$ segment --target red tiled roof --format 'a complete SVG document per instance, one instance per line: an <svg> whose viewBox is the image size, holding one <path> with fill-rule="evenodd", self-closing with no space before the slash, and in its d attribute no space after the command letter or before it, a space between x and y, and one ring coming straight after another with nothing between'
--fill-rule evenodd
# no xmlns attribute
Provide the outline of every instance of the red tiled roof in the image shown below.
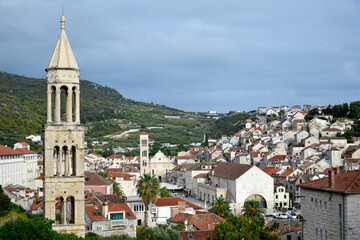
<svg viewBox="0 0 360 240"><path fill-rule="evenodd" d="M278 172L282 170L280 169L273 168L269 167L265 167L267 168L263 168L262 171L263 171L269 175L272 176L272 175L277 173Z"/></svg>
<svg viewBox="0 0 360 240"><path fill-rule="evenodd" d="M125 180L127 181L132 180L132 179L134 176L130 174L119 172L109 172L108 177L110 177L114 179L112 180L116 180L116 178L121 178L121 177Z"/></svg>
<svg viewBox="0 0 360 240"><path fill-rule="evenodd" d="M344 160L347 162L351 162L352 163L356 162L360 162L360 158L348 158Z"/></svg>
<svg viewBox="0 0 360 240"><path fill-rule="evenodd" d="M38 154L36 152L23 148L17 148L15 151L19 152L19 154Z"/></svg>
<svg viewBox="0 0 360 240"><path fill-rule="evenodd" d="M190 156L176 156L177 159L195 159L198 157Z"/></svg>
<svg viewBox="0 0 360 240"><path fill-rule="evenodd" d="M139 135L149 135L145 132L143 132Z"/></svg>
<svg viewBox="0 0 360 240"><path fill-rule="evenodd" d="M125 203L122 203L118 204L110 204L108 205L108 209L109 213L112 212L122 211L126 212L125 217L126 219L135 218L136 218L135 214L132 211L129 206ZM127 214L128 213L130 214Z"/></svg>
<svg viewBox="0 0 360 240"><path fill-rule="evenodd" d="M92 221L108 220L102 215L102 205L87 205L86 204L85 209ZM111 212L124 211L125 213L125 219L131 219L136 218L135 214L131 211L130 207L125 203L121 203L119 204L109 204L108 207L108 212L111 213ZM101 215L94 215L94 212L100 212Z"/></svg>
<svg viewBox="0 0 360 240"><path fill-rule="evenodd" d="M221 222L225 222L226 220L217 215L213 213L205 212L198 212L194 215L193 215L185 213L179 213L174 217L169 219L168 221L171 222L180 223L184 223L186 219L188 223L190 225L196 226L195 227L199 230L214 230L215 228L215 224Z"/></svg>
<svg viewBox="0 0 360 240"><path fill-rule="evenodd" d="M331 191L347 193L360 193L360 170L355 170L357 171L349 171L344 173L336 174L332 175L335 179L335 186L331 188L329 188L329 180L328 178L324 178L317 180L297 185L303 188L319 190L326 191Z"/></svg>
<svg viewBox="0 0 360 240"><path fill-rule="evenodd" d="M34 210L38 210L38 208L42 208L43 206L43 201L42 199L38 200L40 199L34 199L34 200L31 207L33 211Z"/></svg>
<svg viewBox="0 0 360 240"><path fill-rule="evenodd" d="M212 239L217 239L217 231L215 230L202 230L200 231L181 231L179 232L181 236L182 240L200 240L209 238ZM191 239L190 237L191 235Z"/></svg>
<svg viewBox="0 0 360 240"><path fill-rule="evenodd" d="M105 158L108 159L120 159L124 158L124 155L122 154L115 154L111 155Z"/></svg>
<svg viewBox="0 0 360 240"><path fill-rule="evenodd" d="M6 147L2 145L0 145L0 155L20 155L20 153L19 152L8 147Z"/></svg>
<svg viewBox="0 0 360 240"><path fill-rule="evenodd" d="M102 215L102 205L86 205L85 208L86 211L92 221L95 221L106 220L104 216ZM94 212L100 212L101 214L99 215L94 215ZM97 209L94 208L96 207Z"/></svg>
<svg viewBox="0 0 360 240"><path fill-rule="evenodd" d="M220 163L214 170L214 176L215 176L223 178L232 179L234 180L240 177L241 176L251 168L253 167L252 165L242 164L232 163L226 162L222 162L224 163Z"/></svg>
<svg viewBox="0 0 360 240"><path fill-rule="evenodd" d="M290 175L292 172L293 174L293 172L292 168L290 168L288 169L279 176L282 177L286 177ZM296 170L295 168L294 171Z"/></svg>
<svg viewBox="0 0 360 240"><path fill-rule="evenodd" d="M84 173L86 178L88 179L85 183L86 186L91 186L108 185L112 185L112 182L102 177L98 174L95 172L91 172L85 171Z"/></svg>
<svg viewBox="0 0 360 240"><path fill-rule="evenodd" d="M197 175L192 178L206 178L208 173L201 173Z"/></svg>
<svg viewBox="0 0 360 240"><path fill-rule="evenodd" d="M25 146L30 145L28 143L24 142L17 142L20 144Z"/></svg>
<svg viewBox="0 0 360 240"><path fill-rule="evenodd" d="M273 156L273 157L268 160L270 161L284 161L287 156L288 158L288 155L277 155Z"/></svg>
<svg viewBox="0 0 360 240"><path fill-rule="evenodd" d="M179 201L185 201L187 205L195 210L198 210L203 208L201 207L183 199L179 197L167 197L165 198L158 198L155 204L157 207L172 206L177 206Z"/></svg>
<svg viewBox="0 0 360 240"><path fill-rule="evenodd" d="M110 204L125 203L125 199L121 197L116 195L117 194L105 194L101 195L97 195L96 198L101 201L99 203L101 204L105 202L108 202Z"/></svg>

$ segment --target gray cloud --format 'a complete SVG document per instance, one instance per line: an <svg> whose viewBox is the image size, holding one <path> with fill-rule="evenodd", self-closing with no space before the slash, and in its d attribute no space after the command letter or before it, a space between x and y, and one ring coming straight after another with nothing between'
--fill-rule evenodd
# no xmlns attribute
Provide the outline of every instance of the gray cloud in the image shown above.
<svg viewBox="0 0 360 240"><path fill-rule="evenodd" d="M232 110L250 110L260 106L271 106L299 104L333 104L358 100L360 95L359 76L360 54L359 31L359 1L348 1L323 0L319 1L284 1L280 0L242 1L189 0L173 1L92 1L65 1L66 30L79 65L82 69L81 77L116 89L125 96L137 100L156 103L191 111L206 111L210 109L225 112ZM59 32L59 17L61 13L61 2L40 0L26 1L1 0L0 5L0 70L35 77L43 77Z"/></svg>

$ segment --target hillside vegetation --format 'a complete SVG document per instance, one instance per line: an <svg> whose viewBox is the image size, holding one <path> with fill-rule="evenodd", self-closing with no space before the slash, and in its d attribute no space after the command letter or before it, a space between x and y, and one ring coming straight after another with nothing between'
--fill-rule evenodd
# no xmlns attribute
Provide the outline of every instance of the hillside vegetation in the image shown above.
<svg viewBox="0 0 360 240"><path fill-rule="evenodd" d="M81 122L85 124L88 128L86 135L89 141L91 138L102 139L107 136L122 132L131 129L139 129L139 131L131 133L125 138L115 140L119 145L128 146L137 146L138 142L138 135L140 131L145 131L150 134L150 138L156 141L174 143L185 144L202 141L205 132L209 131L214 120L206 118L205 114L185 112L177 109L167 107L162 105L139 102L125 98L119 92L114 89L85 80L80 80L80 84L81 96L80 100L81 108ZM26 134L41 134L43 125L46 119L46 83L45 79L38 79L21 76L4 72L0 72L0 144L12 144L16 141L23 141ZM181 119L168 119L164 116L177 116Z"/></svg>

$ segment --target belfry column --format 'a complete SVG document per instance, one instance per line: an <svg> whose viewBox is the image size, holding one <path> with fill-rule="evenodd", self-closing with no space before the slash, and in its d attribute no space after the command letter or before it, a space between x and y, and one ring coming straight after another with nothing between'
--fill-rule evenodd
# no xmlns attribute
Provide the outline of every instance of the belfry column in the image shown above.
<svg viewBox="0 0 360 240"><path fill-rule="evenodd" d="M76 123L80 123L80 91L76 89L75 92L75 121Z"/></svg>
<svg viewBox="0 0 360 240"><path fill-rule="evenodd" d="M67 201L66 196L63 201L62 211L63 215L63 220L62 224L67 224L67 218L66 220L67 216L67 211L66 207Z"/></svg>
<svg viewBox="0 0 360 240"><path fill-rule="evenodd" d="M51 107L52 103L52 91L51 89L47 91L47 120L48 124L50 122L52 122L52 105Z"/></svg>
<svg viewBox="0 0 360 240"><path fill-rule="evenodd" d="M66 98L66 121L68 122L72 122L72 90L69 88L68 87Z"/></svg>
<svg viewBox="0 0 360 240"><path fill-rule="evenodd" d="M55 99L54 114L55 122L59 123L61 118L60 109L61 105L60 107L61 102L60 104L60 97L61 91L58 87L55 91Z"/></svg>

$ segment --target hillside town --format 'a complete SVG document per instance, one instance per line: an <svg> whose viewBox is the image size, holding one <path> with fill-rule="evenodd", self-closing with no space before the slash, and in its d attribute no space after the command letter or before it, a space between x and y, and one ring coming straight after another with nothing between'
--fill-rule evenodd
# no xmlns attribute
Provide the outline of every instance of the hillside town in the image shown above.
<svg viewBox="0 0 360 240"><path fill-rule="evenodd" d="M170 239L360 239L360 215L358 209L360 201L360 137L345 138L344 134L359 122L359 112L357 118L337 117L324 113L325 109L332 109L334 106L320 106L302 105L271 107L260 107L249 113L252 117L245 120L235 134L227 134L220 137L210 136L205 132L203 141L186 146L185 151L179 151L173 156L166 154L160 149L154 152L154 142L151 135L144 131L138 131L138 148L127 148L127 152L137 150L139 154L130 156L124 151L105 156L104 152L110 150L103 147L112 139L85 141L86 127L80 122L80 94L79 69L65 32L65 16L60 17L61 31L46 71L47 83L46 121L42 136L36 134L24 136L24 142L18 142L11 146L0 145L0 198L4 199L0 219L0 230L14 220L24 218L22 214L27 213L50 221L51 229L62 234L72 234L76 237L125 235L130 238L147 239L139 237L141 230L146 235L146 229L157 228L175 237ZM42 152L30 151L32 143L42 146ZM181 144L159 143L163 146L173 147ZM20 210L11 212L9 205ZM216 115L216 111L210 111L211 115Z"/></svg>
<svg viewBox="0 0 360 240"><path fill-rule="evenodd" d="M177 156L167 156L159 150L154 156L149 156L151 136L144 132L139 135L139 144L140 156L127 157L123 154L115 154L105 157L93 152L84 155L85 193L85 217L86 231L105 236L125 233L132 237L136 237L136 228L145 222L144 205L137 191L136 185L141 176L148 174L157 178L161 185L171 191L171 196L157 199L150 207L148 221L149 226L160 224L174 225L185 224L185 233L197 235L200 230L202 236L213 236L217 222L226 220L208 211L221 197L228 203L232 213L239 215L248 201L255 200L259 202L259 207L266 209L265 219L268 223L279 220L283 224L288 224L292 231L281 231L276 233L281 239L290 236L302 239L310 239L316 236L321 236L325 239L351 239L359 234L359 217L354 210L360 201L360 138L354 137L350 143L345 137L338 137L354 124L355 119L338 119L334 121L332 117L321 113L322 107L305 105L303 108L282 106L278 108L285 112L281 118L278 110L258 108L258 115L264 117L275 114L280 116L275 120L267 122L246 120L245 127L233 135L224 135L219 139L207 139L207 146L199 147L191 147L188 151L178 152ZM20 205L26 210L39 214L44 213L43 164L43 154L31 151L27 142L18 142L12 147L0 146L1 166L1 185L13 203ZM56 199L56 211L66 216L60 221L72 221L63 208L62 199ZM319 113L310 121L304 120L309 110L317 108ZM114 193L114 181L120 186L121 195ZM196 219L200 213L202 221L198 223ZM39 136L29 138L40 142ZM65 158L66 151L59 154ZM282 219L291 220L287 222Z"/></svg>

